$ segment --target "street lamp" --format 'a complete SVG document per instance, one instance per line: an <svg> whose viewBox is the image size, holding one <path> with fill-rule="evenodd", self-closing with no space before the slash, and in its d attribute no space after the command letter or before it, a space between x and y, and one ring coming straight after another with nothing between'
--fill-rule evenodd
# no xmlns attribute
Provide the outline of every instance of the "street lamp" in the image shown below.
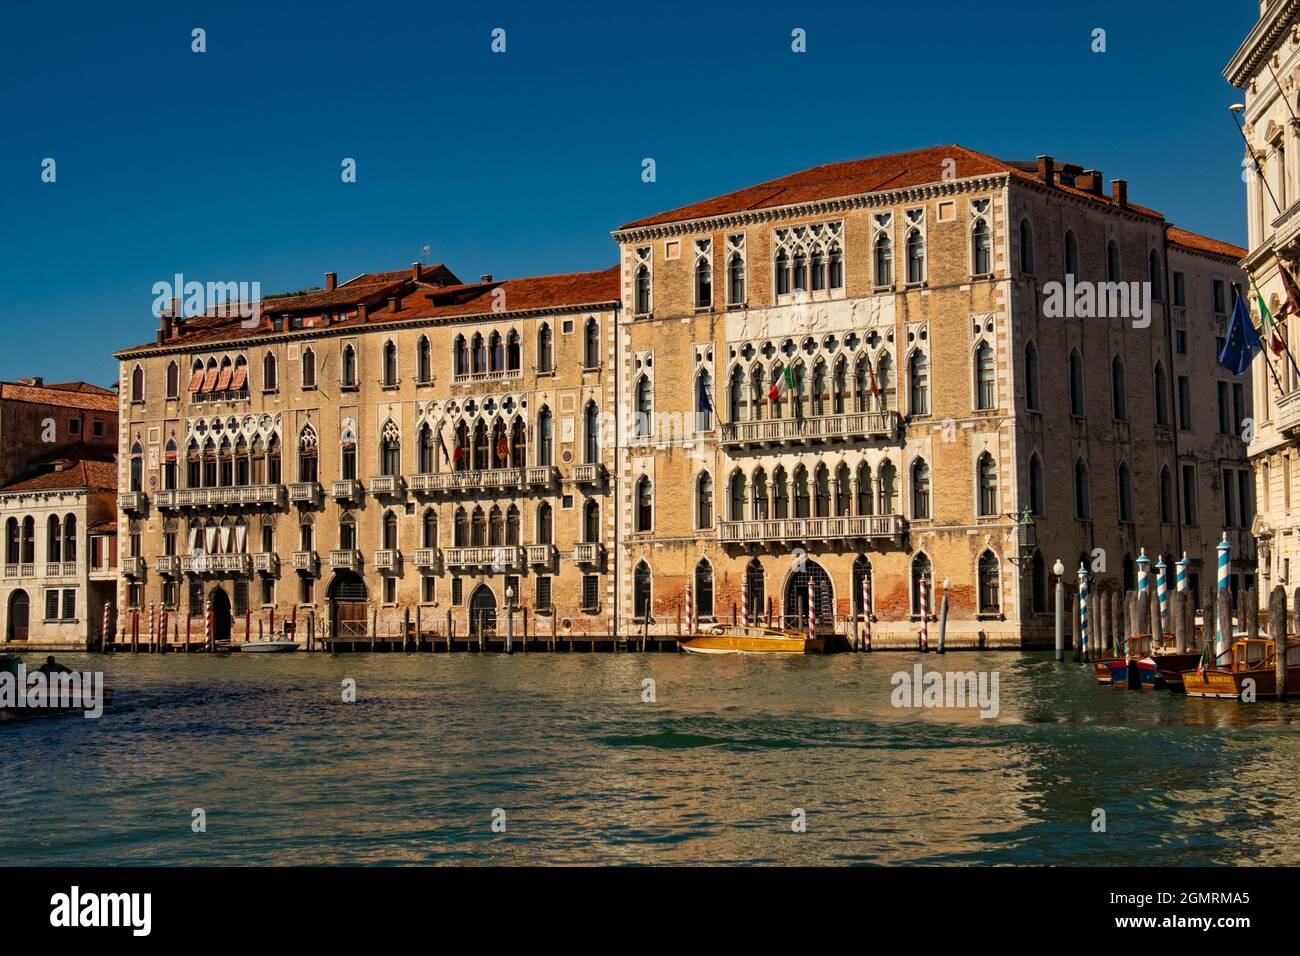
<svg viewBox="0 0 1300 956"><path fill-rule="evenodd" d="M1052 570L1057 579L1056 588L1055 629L1055 656L1057 661L1063 661L1064 657L1064 588L1063 579L1065 568L1059 557L1054 564Z"/></svg>
<svg viewBox="0 0 1300 956"><path fill-rule="evenodd" d="M1032 558L1037 546L1036 539L1036 526L1030 509L1026 507L1022 512L1017 524L1017 540L1019 556L1024 562Z"/></svg>

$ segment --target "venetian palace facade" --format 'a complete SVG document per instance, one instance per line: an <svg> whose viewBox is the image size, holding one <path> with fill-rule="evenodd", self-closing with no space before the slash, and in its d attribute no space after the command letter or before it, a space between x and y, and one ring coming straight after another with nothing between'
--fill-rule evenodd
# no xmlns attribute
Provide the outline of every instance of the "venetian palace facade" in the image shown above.
<svg viewBox="0 0 1300 956"><path fill-rule="evenodd" d="M120 352L123 604L200 611L206 600L237 621L245 611L312 614L328 633L358 632L415 607L441 627L449 615L459 633L495 626L509 590L516 605L571 632L675 634L688 605L700 621L765 620L806 628L810 609L817 629L851 635L867 576L876 646L916 644L922 577L950 597L949 639L956 645L1008 646L1049 640L1051 565L1088 563L1098 588L1131 585L1138 555L1188 555L1197 583L1225 526L1235 539L1238 583L1249 585L1254 559L1246 532L1253 505L1236 420L1249 416L1249 386L1215 370L1214 345L1226 322L1222 300L1244 251L1173 227L1159 213L1128 202L1126 183L1046 157L1016 164L953 145L825 166L627 224L614 232L620 262L604 272L464 283L442 265L366 276L262 303L261 319L164 316L155 342ZM1044 305L1069 272L1068 289L1087 283L1150 283L1146 316L1059 316Z"/></svg>
<svg viewBox="0 0 1300 956"><path fill-rule="evenodd" d="M1278 264L1283 264L1293 276L1300 274L1300 179L1296 158L1300 151L1300 89L1300 1L1273 0L1260 4L1260 19L1223 72L1230 84L1245 91L1244 131L1250 148L1242 154L1246 185L1249 253L1243 262L1274 316L1287 301ZM1292 500L1300 493L1300 371L1287 357L1268 354L1255 361L1254 404L1259 419L1248 451L1257 489L1258 513L1254 527L1258 543L1263 584L1293 588L1298 581L1291 569L1300 570L1300 500ZM1285 340L1292 355L1300 355L1300 322L1293 316L1285 320ZM1251 295L1252 317L1258 326L1261 319L1255 295ZM1262 366L1271 360L1272 373Z"/></svg>

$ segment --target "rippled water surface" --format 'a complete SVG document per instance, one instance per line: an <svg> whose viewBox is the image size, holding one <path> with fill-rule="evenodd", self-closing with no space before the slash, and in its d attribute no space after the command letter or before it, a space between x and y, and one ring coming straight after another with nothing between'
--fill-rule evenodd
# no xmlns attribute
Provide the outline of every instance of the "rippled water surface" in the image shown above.
<svg viewBox="0 0 1300 956"><path fill-rule="evenodd" d="M1300 864L1300 703L1243 705L1097 687L1088 669L1034 654L836 655L779 660L671 654L533 654L66 657L73 668L104 668L119 705L102 719L61 718L0 724L0 864L230 864L597 863ZM972 710L907 710L891 707L891 675L919 662L934 670L996 670L1000 680L1000 714L983 720ZM191 832L192 809L206 810L207 833ZM356 680L357 703L340 702L345 678ZM1106 810L1106 833L1092 833L1093 809ZM807 833L791 832L796 808L807 814ZM506 833L491 830L495 808L505 810ZM656 701L642 702L644 679L653 677Z"/></svg>

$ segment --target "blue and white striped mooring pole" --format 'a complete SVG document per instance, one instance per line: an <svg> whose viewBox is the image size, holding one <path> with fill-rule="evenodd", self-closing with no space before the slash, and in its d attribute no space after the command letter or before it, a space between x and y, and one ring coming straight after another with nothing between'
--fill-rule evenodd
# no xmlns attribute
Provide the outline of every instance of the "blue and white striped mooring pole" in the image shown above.
<svg viewBox="0 0 1300 956"><path fill-rule="evenodd" d="M1176 590L1180 592L1186 592L1187 588L1187 573L1189 562L1186 552L1184 551L1182 557L1176 562L1175 567L1176 568L1175 577Z"/></svg>
<svg viewBox="0 0 1300 956"><path fill-rule="evenodd" d="M1143 547L1136 562L1137 566L1137 588L1139 594L1146 591L1148 587L1150 560ZM1146 622L1142 622L1143 627Z"/></svg>
<svg viewBox="0 0 1300 956"><path fill-rule="evenodd" d="M1161 629L1161 634L1153 636L1152 649L1159 647L1163 641L1163 634L1170 630L1169 615L1169 599L1167 587L1167 567L1163 559L1163 555L1159 555L1155 565L1156 575L1156 589L1160 615Z"/></svg>
<svg viewBox="0 0 1300 956"><path fill-rule="evenodd" d="M1089 622L1088 621L1088 605L1089 589L1087 577L1087 570L1081 561L1077 574L1078 578L1078 594L1081 638L1080 642L1083 660L1087 660Z"/></svg>
<svg viewBox="0 0 1300 956"><path fill-rule="evenodd" d="M1216 612L1215 616L1216 626L1216 658L1221 655L1231 647L1231 634L1223 635L1217 612L1217 594L1229 589L1229 568L1231 557L1231 548L1225 531L1220 542L1217 547L1217 563L1218 575L1216 593Z"/></svg>

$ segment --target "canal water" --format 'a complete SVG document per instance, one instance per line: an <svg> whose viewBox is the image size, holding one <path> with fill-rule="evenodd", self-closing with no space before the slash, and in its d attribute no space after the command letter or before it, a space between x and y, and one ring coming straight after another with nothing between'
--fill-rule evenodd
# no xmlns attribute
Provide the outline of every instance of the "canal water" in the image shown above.
<svg viewBox="0 0 1300 956"><path fill-rule="evenodd" d="M103 668L118 705L100 720L56 718L0 724L0 864L979 864L1300 864L1300 703L1244 705L1097 687L1087 667L1053 662L1050 655L970 652L944 655L885 653L779 659L662 654L67 656L75 669ZM987 720L974 709L894 707L891 676L920 662L928 670L997 672L999 713ZM344 681L355 681L356 703L343 703ZM202 808L207 832L193 832L194 810Z"/></svg>

